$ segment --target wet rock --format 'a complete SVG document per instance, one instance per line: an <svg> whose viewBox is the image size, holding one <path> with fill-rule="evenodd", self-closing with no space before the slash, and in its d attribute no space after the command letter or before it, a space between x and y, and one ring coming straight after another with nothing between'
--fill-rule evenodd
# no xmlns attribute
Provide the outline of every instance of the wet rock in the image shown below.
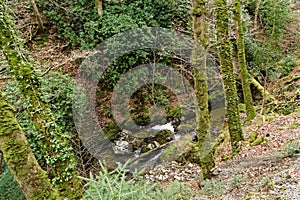
<svg viewBox="0 0 300 200"><path fill-rule="evenodd" d="M165 150L161 155L159 158L161 162L173 161L178 160L183 157L185 153L191 150L190 144L192 141L192 136L188 135L187 135L177 140L175 140L173 144L172 144L167 148Z"/></svg>

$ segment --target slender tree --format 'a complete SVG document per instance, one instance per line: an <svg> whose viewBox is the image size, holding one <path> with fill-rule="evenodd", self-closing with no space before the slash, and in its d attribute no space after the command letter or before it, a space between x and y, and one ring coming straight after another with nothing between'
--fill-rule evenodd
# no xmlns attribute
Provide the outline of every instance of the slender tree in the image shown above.
<svg viewBox="0 0 300 200"><path fill-rule="evenodd" d="M97 12L100 18L104 17L103 16L103 0L95 0L95 6L97 10Z"/></svg>
<svg viewBox="0 0 300 200"><path fill-rule="evenodd" d="M0 176L2 174L2 170L3 160L3 154L0 149Z"/></svg>
<svg viewBox="0 0 300 200"><path fill-rule="evenodd" d="M256 115L256 113L255 109L253 105L252 96L250 87L249 76L248 71L246 65L246 58L245 51L244 36L243 25L241 15L241 9L240 0L233 0L234 4L234 16L236 31L237 44L238 54L238 58L239 62L238 62L243 91L244 102L246 106L247 121L249 121L253 119Z"/></svg>
<svg viewBox="0 0 300 200"><path fill-rule="evenodd" d="M38 23L39 30L42 31L44 30L44 26L41 18L40 13L38 9L34 0L30 0L30 3L33 9L35 15L37 19Z"/></svg>
<svg viewBox="0 0 300 200"><path fill-rule="evenodd" d="M209 138L210 134L210 116L208 106L209 97L208 92L208 88L206 76L206 54L203 50L207 47L207 34L206 11L206 0L192 0L193 31L194 40L196 45L192 53L192 57L194 80L194 88L197 101L197 111L196 115L197 121L197 129L198 145L199 149L207 148L199 153L205 153L204 157L200 155L200 162L202 170L203 178L208 178L210 174L210 170L215 166L213 150L209 144L204 144L205 139Z"/></svg>
<svg viewBox="0 0 300 200"><path fill-rule="evenodd" d="M56 124L53 118L48 104L43 101L42 94L40 87L41 85L37 75L34 71L34 66L23 49L22 42L13 27L14 23L7 13L8 13L4 0L0 0L0 42L3 53L10 67L12 74L18 83L21 93L25 99L30 116L35 128L39 134L38 142L40 153L42 154L44 163L49 171L49 176L52 182L62 193L62 195L71 199L75 199L80 197L82 193L81 183L77 176L77 172L75 166L75 160L73 151L68 142L68 136L62 133L61 129Z"/></svg>
<svg viewBox="0 0 300 200"><path fill-rule="evenodd" d="M16 180L19 184L24 194L27 199L60 199L57 190L51 185L50 180L47 176L46 172L43 170L41 168L37 162L32 152L25 136L15 117L15 111L13 107L9 105L4 95L0 91L0 150L3 152L5 161L13 174Z"/></svg>
<svg viewBox="0 0 300 200"><path fill-rule="evenodd" d="M228 12L227 0L215 0L216 22L216 26L218 45L218 52L221 65L221 69L223 82L225 91L227 112L226 112L231 140L232 150L233 148L233 154L237 153L240 141L244 140L239 114L238 101L236 85L235 77L233 68L232 55L232 51L231 44L229 38Z"/></svg>

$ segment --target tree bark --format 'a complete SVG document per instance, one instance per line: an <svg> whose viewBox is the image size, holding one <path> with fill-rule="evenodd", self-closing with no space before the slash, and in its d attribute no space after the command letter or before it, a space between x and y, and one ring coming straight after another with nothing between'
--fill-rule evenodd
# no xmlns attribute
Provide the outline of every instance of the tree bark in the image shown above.
<svg viewBox="0 0 300 200"><path fill-rule="evenodd" d="M14 177L19 184L24 194L27 199L60 199L57 191L51 184L49 180L45 171L43 171L37 162L31 150L24 134L15 117L15 111L11 105L9 105L4 95L0 91L0 150L4 153L4 158Z"/></svg>
<svg viewBox="0 0 300 200"><path fill-rule="evenodd" d="M261 0L256 0L255 16L254 19L254 31L256 32L258 29L258 17L260 6Z"/></svg>
<svg viewBox="0 0 300 200"><path fill-rule="evenodd" d="M62 195L71 199L79 198L82 194L81 183L77 176L77 172L75 166L75 160L73 151L68 142L68 136L62 133L61 129L56 124L52 117L49 105L44 102L42 98L41 86L38 77L34 71L34 65L30 62L28 57L23 48L22 42L19 37L13 29L14 24L10 17L8 16L4 0L0 0L0 42L3 53L10 67L12 74L18 83L20 91L25 100L25 102L28 106L28 111L35 128L40 135L38 139L39 150L43 157L43 161L50 169L49 176L52 182L62 193Z"/></svg>
<svg viewBox="0 0 300 200"><path fill-rule="evenodd" d="M246 106L247 121L249 121L253 119L256 115L257 114L254 108L253 104L252 97L249 80L249 76L248 71L246 65L246 58L245 51L244 36L243 25L241 15L241 11L240 0L233 0L234 4L234 16L236 32L237 45L238 53L238 58L239 62L238 62L243 92L244 102Z"/></svg>
<svg viewBox="0 0 300 200"><path fill-rule="evenodd" d="M100 18L104 17L103 16L103 0L95 0L95 6L97 10L97 12Z"/></svg>
<svg viewBox="0 0 300 200"><path fill-rule="evenodd" d="M0 149L0 176L2 174L3 164L3 154Z"/></svg>
<svg viewBox="0 0 300 200"><path fill-rule="evenodd" d="M208 144L204 139L210 138L210 116L208 106L209 97L208 92L208 88L206 76L206 54L203 50L207 48L207 33L206 10L206 0L192 0L193 31L193 36L195 41L195 45L194 49L192 53L192 58L194 81L194 88L195 94L197 101L197 109L196 113L197 123L197 127L198 147L200 151L200 162L202 170L202 174L204 179L208 178L210 175L210 170L215 166L214 155L212 145ZM206 151L202 151L203 148L206 148ZM204 154L206 155L201 155L201 153Z"/></svg>
<svg viewBox="0 0 300 200"><path fill-rule="evenodd" d="M240 141L244 140L242 128L239 115L238 101L236 85L235 77L233 68L232 53L232 49L231 44L229 38L228 13L228 8L226 0L215 0L216 14L216 26L218 45L218 51L221 67L222 76L225 92L227 107L226 112L228 122L229 130L231 141L233 155L237 153L239 148Z"/></svg>
<svg viewBox="0 0 300 200"><path fill-rule="evenodd" d="M31 4L35 15L38 21L38 26L40 31L43 31L44 29L43 23L41 18L40 13L38 10L38 9L34 0L30 0L30 4Z"/></svg>

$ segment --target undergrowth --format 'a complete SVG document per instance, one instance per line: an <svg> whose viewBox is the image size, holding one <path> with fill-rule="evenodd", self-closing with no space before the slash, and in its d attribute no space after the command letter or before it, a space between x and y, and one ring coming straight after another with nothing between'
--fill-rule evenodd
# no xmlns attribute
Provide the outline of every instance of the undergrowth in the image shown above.
<svg viewBox="0 0 300 200"><path fill-rule="evenodd" d="M142 200L151 200L155 199L164 200L183 200L188 199L191 195L190 189L186 186L176 181L167 187L162 187L160 184L151 182L148 180L143 180L141 176L141 172L135 174L128 180L126 174L130 170L126 169L127 165L126 163L123 165L119 164L117 168L113 171L109 172L104 165L100 162L101 168L99 174L95 176L90 173L90 178L79 177L86 182L85 186L86 190L83 199L86 200L99 200L97 199L106 200L114 200L118 199L127 200L137 199Z"/></svg>

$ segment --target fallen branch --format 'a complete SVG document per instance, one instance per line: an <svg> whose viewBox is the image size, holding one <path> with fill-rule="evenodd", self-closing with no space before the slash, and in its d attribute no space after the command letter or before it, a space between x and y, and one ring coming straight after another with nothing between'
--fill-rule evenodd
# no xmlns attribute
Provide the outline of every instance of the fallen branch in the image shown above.
<svg viewBox="0 0 300 200"><path fill-rule="evenodd" d="M254 79L254 77L251 77L250 79L252 84L254 85L263 96L265 96L266 100L268 100L274 103L275 104L279 103L278 102L278 100L263 87L259 82Z"/></svg>

